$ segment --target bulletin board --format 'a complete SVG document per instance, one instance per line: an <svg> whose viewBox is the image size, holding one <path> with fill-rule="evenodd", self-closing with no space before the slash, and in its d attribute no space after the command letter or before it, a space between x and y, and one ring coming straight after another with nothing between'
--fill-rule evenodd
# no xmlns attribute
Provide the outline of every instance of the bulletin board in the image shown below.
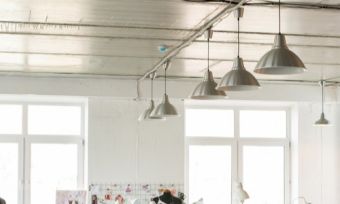
<svg viewBox="0 0 340 204"><path fill-rule="evenodd" d="M162 195L162 190L167 189L171 191L178 197L182 196L184 191L184 184L124 184L108 183L106 184L93 184L89 185L90 203L91 204L92 199L94 196L97 200L97 204L119 204L119 199L122 198L125 200L124 204L149 204L152 197L153 198Z"/></svg>

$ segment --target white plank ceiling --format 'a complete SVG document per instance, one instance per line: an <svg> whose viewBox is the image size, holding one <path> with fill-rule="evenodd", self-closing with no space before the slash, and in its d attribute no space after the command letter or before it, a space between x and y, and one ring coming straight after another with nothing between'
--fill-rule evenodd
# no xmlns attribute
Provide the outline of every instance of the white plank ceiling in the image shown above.
<svg viewBox="0 0 340 204"><path fill-rule="evenodd" d="M104 75L139 77L154 66L165 54L158 51L158 46L167 45L171 49L183 41L204 23L224 8L226 4L220 3L194 3L177 0L61 0L0 0L0 73L32 73ZM282 7L282 32L286 34L289 47L300 56L308 68L308 72L303 74L291 76L272 76L256 75L258 79L297 80L316 80L340 77L340 9L314 9ZM245 16L241 20L241 54L249 71L253 71L257 60L270 49L273 42L274 35L278 30L278 10L276 6L245 6ZM236 56L236 20L231 15L214 27L214 34L211 45L211 66L216 77L222 77L231 67L231 60ZM174 77L201 77L204 70L207 66L207 45L206 40L203 36L181 51L173 61L169 74ZM282 0L283 3L310 3L340 6L340 0ZM249 3L262 1L249 1Z"/></svg>

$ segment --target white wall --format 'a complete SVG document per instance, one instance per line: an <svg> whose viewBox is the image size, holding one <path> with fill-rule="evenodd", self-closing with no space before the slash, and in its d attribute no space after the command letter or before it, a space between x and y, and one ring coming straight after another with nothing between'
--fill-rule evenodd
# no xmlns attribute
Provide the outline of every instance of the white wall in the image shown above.
<svg viewBox="0 0 340 204"><path fill-rule="evenodd" d="M89 181L94 183L113 182L138 182L161 183L183 183L184 177L184 124L183 117L169 119L166 121L150 121L141 123L137 121L138 115L148 105L144 102L138 102L131 100L121 100L97 98L89 98ZM181 114L183 111L183 102L177 100L173 101ZM136 172L138 176L136 180Z"/></svg>
<svg viewBox="0 0 340 204"><path fill-rule="evenodd" d="M130 80L117 80L102 78L93 79L87 78L60 78L38 77L0 76L0 93L7 94L49 95L60 96L82 96L89 97L89 124L88 128L89 146L89 182L149 182L153 183L162 182L184 182L184 124L183 117L163 122L145 123L139 124L136 119L138 115L148 104L143 101L137 102L131 99L136 97L136 81ZM295 148L298 160L294 160L296 174L293 178L298 187L293 195L302 195L315 204L319 203L336 204L340 203L340 139L339 135L340 115L340 106L333 104L327 105L326 113L328 118L337 125L326 129L321 130L312 126L313 122L319 117L320 88L316 86L288 85L278 84L264 84L262 89L258 91L233 94L229 94L230 99L266 101L287 101L295 103L296 121L299 125L296 129ZM168 94L172 97L179 98L186 98L196 83L194 81L186 82L170 81ZM327 89L327 101L336 101L340 95L338 89ZM163 88L162 82L156 82L156 95L160 96ZM172 100L183 114L183 102L178 99ZM323 135L323 165L321 165L321 151L320 140ZM138 160L136 146L137 138L139 138ZM143 90L150 85L146 82L142 84ZM138 167L139 180L136 180L136 167ZM321 183L323 183L323 193L321 193ZM148 95L148 91L143 91L144 95Z"/></svg>
<svg viewBox="0 0 340 204"><path fill-rule="evenodd" d="M299 190L298 194L307 198L307 200L313 203L324 203L335 204L340 202L340 139L339 135L340 115L340 105L336 104L330 104L326 106L325 113L327 118L333 125L329 127L322 127L324 128L310 126L320 117L320 108L319 104L303 103L298 104L299 129L298 148L299 148L298 155L298 178Z"/></svg>

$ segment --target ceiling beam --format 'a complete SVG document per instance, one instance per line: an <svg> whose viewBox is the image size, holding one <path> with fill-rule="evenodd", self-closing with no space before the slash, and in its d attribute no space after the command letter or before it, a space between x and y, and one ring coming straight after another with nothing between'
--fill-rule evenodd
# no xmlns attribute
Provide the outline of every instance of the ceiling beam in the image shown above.
<svg viewBox="0 0 340 204"><path fill-rule="evenodd" d="M95 57L116 58L127 58L132 59L130 58L141 59L148 59L152 60L161 59L161 57L157 56L127 56L119 55L121 56L115 55L104 55L100 54L84 53L54 53L48 52L50 53L44 52L37 52L17 51L4 51L0 50L0 54L12 54L33 55L45 55L50 56L48 55L57 56L65 56L86 57ZM171 59L176 60L191 60L196 61L194 60L201 61L206 61L206 58L192 57L174 57ZM340 63L325 63L309 62L305 62L306 65L310 65L331 66L340 66ZM210 58L211 61L224 62L233 62L234 59L230 58L229 59L225 58ZM244 62L257 62L257 60L245 59L244 58Z"/></svg>
<svg viewBox="0 0 340 204"><path fill-rule="evenodd" d="M46 33L26 32L22 32L18 31L12 32L0 31L0 35L13 35L36 36L42 36L63 37L86 38L106 39L109 40L137 40L160 41L175 41L179 42L183 40L179 38L167 38L147 37L125 36L92 35L80 34L66 34ZM325 35L303 34L285 33L285 36L293 37L314 38L331 38L340 39L340 34L339 36L331 35ZM263 35L274 36L278 33L270 32L266 32L240 31L240 35ZM320 47L332 47L339 48L339 46L312 45L304 44L290 44L290 46L297 46ZM213 39L209 42L214 43L236 43L236 41L213 40ZM237 31L228 31L214 30L214 33L237 34ZM273 43L267 43L245 42L239 42L242 44L266 45L270 45ZM192 42L207 42L204 40L195 40Z"/></svg>
<svg viewBox="0 0 340 204"><path fill-rule="evenodd" d="M142 76L140 75L117 75L95 74L89 74L65 73L43 72L36 73L19 71L12 72L4 71L0 71L0 77L21 77L44 78L51 78L49 77L58 78L66 78L89 79L101 79L124 80L135 80ZM275 79L258 79L261 83L274 84L283 84L306 85L312 85L319 86L319 80L299 80L291 79L293 80ZM176 80L185 81L196 81L201 80L201 77L195 77L173 76L166 76L172 81L178 81ZM335 79L340 79L340 77L329 78L324 80L327 81L327 86L340 86L340 82ZM156 80L163 80L163 76L157 76Z"/></svg>
<svg viewBox="0 0 340 204"><path fill-rule="evenodd" d="M284 7L298 9L312 9L317 10L321 9L326 10L340 10L340 5L338 4L333 5L331 4L319 3L315 3L295 2L287 2L281 1L281 6ZM251 1L244 3L244 6L262 6L260 7L267 6L276 6L280 3L277 1L263 0L259 0L257 1ZM230 0L204 0L206 1L200 0L185 0L183 1L200 3L208 4L206 3L225 4L232 4L236 5L240 1Z"/></svg>

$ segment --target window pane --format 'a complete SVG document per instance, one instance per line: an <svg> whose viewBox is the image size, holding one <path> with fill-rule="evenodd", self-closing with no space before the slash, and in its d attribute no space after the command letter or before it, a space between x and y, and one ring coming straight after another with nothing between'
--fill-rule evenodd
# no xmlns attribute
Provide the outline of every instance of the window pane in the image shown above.
<svg viewBox="0 0 340 204"><path fill-rule="evenodd" d="M78 149L76 144L32 144L31 149L31 204L55 204L56 198L56 190L77 190L77 184L78 160L77 153Z"/></svg>
<svg viewBox="0 0 340 204"><path fill-rule="evenodd" d="M244 186L245 190L249 193L250 199L245 202L248 204L262 204L267 203L284 204L284 148L282 147L249 146L245 146L243 149L243 176Z"/></svg>
<svg viewBox="0 0 340 204"><path fill-rule="evenodd" d="M286 138L286 111L282 110L283 111L249 110L241 110L240 113L240 137L263 138Z"/></svg>
<svg viewBox="0 0 340 204"><path fill-rule="evenodd" d="M6 201L6 203L12 204L18 204L18 144L14 143L0 143L0 197L4 198Z"/></svg>
<svg viewBox="0 0 340 204"><path fill-rule="evenodd" d="M192 203L202 198L204 199L204 203L231 203L231 146L190 146L189 149L189 203Z"/></svg>
<svg viewBox="0 0 340 204"><path fill-rule="evenodd" d="M233 110L213 109L186 109L185 122L186 120L186 136L201 137L201 136L214 137L234 137L234 114Z"/></svg>
<svg viewBox="0 0 340 204"><path fill-rule="evenodd" d="M22 132L22 106L20 105L0 105L0 134L21 134Z"/></svg>
<svg viewBox="0 0 340 204"><path fill-rule="evenodd" d="M28 130L29 134L33 134L42 135L40 134L49 135L80 135L81 131L81 107L77 106L61 106L33 105L28 106Z"/></svg>

